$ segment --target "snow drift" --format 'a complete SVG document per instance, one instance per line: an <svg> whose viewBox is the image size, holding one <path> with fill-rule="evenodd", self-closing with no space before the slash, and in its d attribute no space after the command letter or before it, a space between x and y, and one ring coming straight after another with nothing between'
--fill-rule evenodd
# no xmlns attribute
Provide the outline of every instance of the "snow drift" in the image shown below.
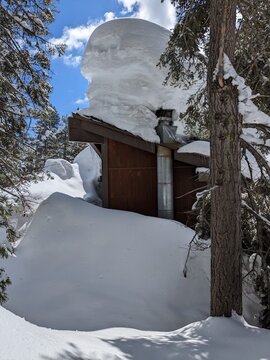
<svg viewBox="0 0 270 360"><path fill-rule="evenodd" d="M83 182L83 186L86 193L83 198L88 201L96 204L101 206L101 202L100 195L102 194L98 194L98 179L101 175L102 169L102 165L100 156L95 151L92 146L88 146L76 156L73 162L79 166L79 170L81 178Z"/></svg>
<svg viewBox="0 0 270 360"><path fill-rule="evenodd" d="M66 160L62 159L47 159L45 163L44 170L53 173L59 177L60 179L65 180L69 179L75 176L74 168L75 167Z"/></svg>
<svg viewBox="0 0 270 360"><path fill-rule="evenodd" d="M78 164L72 164L65 160L61 159L48 159L45 164L44 171L45 171L44 178L39 181L34 183L30 183L28 190L30 203L34 211L42 201L46 199L52 194L56 192L60 192L69 195L69 196L82 198L85 194L85 190L83 186L83 182L79 172L79 168Z"/></svg>
<svg viewBox="0 0 270 360"><path fill-rule="evenodd" d="M88 95L90 102L90 109L84 109L79 112L83 115L92 115L106 122L139 136L148 141L159 142L159 138L156 133L157 119L154 112L161 107L175 110L175 119L177 119L180 112L184 112L187 107L186 103L190 95L196 91L199 83L188 90L163 85L167 73L166 69L157 67L160 56L165 49L171 33L166 29L148 21L130 18L111 20L101 25L94 31L89 40L82 63L82 73L90 83Z"/></svg>
<svg viewBox="0 0 270 360"><path fill-rule="evenodd" d="M85 149L75 160L77 164L70 164L63 160L51 160L45 165L53 177L30 186L30 196L40 205L33 218L29 217L21 217L18 221L24 236L16 251L17 257L8 259L4 265L13 282L9 290L10 301L5 305L17 314L39 325L62 329L93 330L115 326L122 326L153 330L171 330L207 316L209 311L209 252L192 251L188 266L188 277L184 279L182 271L187 254L187 245L193 236L193 231L174 221L148 217L128 212L103 209L83 201L83 197L91 195L92 200L95 196L93 183L100 170L100 161L90 149ZM248 321L253 321L258 309L250 293L244 304Z"/></svg>
<svg viewBox="0 0 270 360"><path fill-rule="evenodd" d="M81 360L85 359L98 360L168 360L194 360L243 360L270 360L270 331L253 327L244 322L242 318L237 317L231 318L211 318L191 324L177 331L165 333L161 332L145 332L132 329L111 329L94 332L82 332L60 331L42 328L31 324L0 307L0 336L1 340L0 355L1 360Z"/></svg>
<svg viewBox="0 0 270 360"><path fill-rule="evenodd" d="M42 180L35 183L30 183L28 190L29 194L29 200L35 211L37 207L43 200L48 198L52 194L58 192L74 197L91 199L99 201L95 185L101 172L101 160L95 151L91 146L88 146L76 156L73 164L63 159L48 159L45 164L44 168L45 174Z"/></svg>
<svg viewBox="0 0 270 360"><path fill-rule="evenodd" d="M184 278L182 272L187 252L187 245L193 235L193 231L176 222L148 217L133 213L104 209L66 195L57 193L52 195L40 205L24 238L17 250L17 257L9 259L5 267L13 282L9 289L9 300L6 307L35 324L60 329L93 330L111 327L130 327L151 330L171 330L207 316L209 304L209 256L207 252L192 253L189 265L188 277Z"/></svg>

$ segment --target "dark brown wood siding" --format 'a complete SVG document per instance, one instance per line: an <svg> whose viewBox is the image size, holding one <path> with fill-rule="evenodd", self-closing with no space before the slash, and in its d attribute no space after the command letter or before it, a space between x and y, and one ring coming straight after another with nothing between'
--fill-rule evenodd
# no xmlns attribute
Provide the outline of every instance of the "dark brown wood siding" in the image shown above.
<svg viewBox="0 0 270 360"><path fill-rule="evenodd" d="M191 214L192 206L196 200L196 189L206 185L206 183L200 182L198 181L198 177L196 173L196 166L192 165L178 161L174 161L174 212L175 220L179 221L189 226L193 226L195 221L194 215Z"/></svg>
<svg viewBox="0 0 270 360"><path fill-rule="evenodd" d="M107 207L114 209L117 209L136 212L146 215L155 216L157 215L157 186L156 163L156 155L128 145L109 139L108 140L108 157L107 161L108 171L108 200Z"/></svg>

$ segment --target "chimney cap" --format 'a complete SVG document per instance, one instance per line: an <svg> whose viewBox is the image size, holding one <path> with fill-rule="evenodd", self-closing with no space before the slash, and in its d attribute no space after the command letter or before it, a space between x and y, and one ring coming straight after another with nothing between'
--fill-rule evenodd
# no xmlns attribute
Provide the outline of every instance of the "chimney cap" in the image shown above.
<svg viewBox="0 0 270 360"><path fill-rule="evenodd" d="M166 109L160 108L156 110L156 114L157 118L168 118L172 119L173 113L174 110L172 109Z"/></svg>

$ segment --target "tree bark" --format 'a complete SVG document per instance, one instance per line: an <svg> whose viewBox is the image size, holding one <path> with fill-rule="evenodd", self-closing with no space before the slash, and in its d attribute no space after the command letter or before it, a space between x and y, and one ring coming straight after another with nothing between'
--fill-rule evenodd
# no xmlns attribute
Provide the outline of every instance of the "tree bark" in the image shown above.
<svg viewBox="0 0 270 360"><path fill-rule="evenodd" d="M208 91L210 112L211 152L210 172L211 176L211 187L213 187L211 195L211 316L231 316L232 311L242 314L241 258L241 151L240 147L241 117L238 111L238 92L236 87L232 85L231 79L225 80L223 76L223 66L224 52L234 64L235 40L236 6L235 0L211 0L210 17L210 36L208 78ZM218 75L213 75L218 63Z"/></svg>

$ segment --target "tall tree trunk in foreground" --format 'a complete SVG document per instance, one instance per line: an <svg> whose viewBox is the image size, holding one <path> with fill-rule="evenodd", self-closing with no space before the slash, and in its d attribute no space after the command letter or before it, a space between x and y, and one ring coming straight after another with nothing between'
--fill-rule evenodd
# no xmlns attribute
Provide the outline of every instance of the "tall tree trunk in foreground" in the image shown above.
<svg viewBox="0 0 270 360"><path fill-rule="evenodd" d="M211 174L211 236L212 242L211 249L211 316L231 316L233 310L241 315L242 309L241 262L241 163L240 136L241 130L241 117L238 112L238 92L236 87L232 85L232 79L224 80L224 53L228 56L232 64L234 63L236 11L236 0L211 0L210 17L210 38L208 80L208 90L210 111L211 133L211 162L210 166ZM218 72L217 77L213 75L217 67Z"/></svg>

